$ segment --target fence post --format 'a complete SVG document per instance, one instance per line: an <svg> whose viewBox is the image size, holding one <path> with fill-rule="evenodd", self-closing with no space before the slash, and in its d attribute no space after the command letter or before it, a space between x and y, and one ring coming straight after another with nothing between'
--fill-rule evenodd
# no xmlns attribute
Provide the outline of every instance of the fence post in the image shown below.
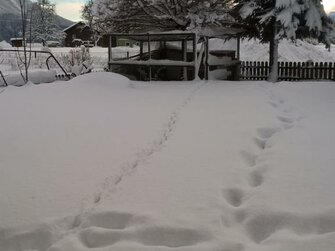
<svg viewBox="0 0 335 251"><path fill-rule="evenodd" d="M251 69L252 75L251 73L252 77L252 80L255 80L255 62L254 61L250 61Z"/></svg>
<svg viewBox="0 0 335 251"><path fill-rule="evenodd" d="M297 64L298 63L294 62L292 64L292 72L291 70L292 74L292 80L295 81L296 81L296 74L297 68Z"/></svg>
<svg viewBox="0 0 335 251"><path fill-rule="evenodd" d="M265 61L265 78L266 80L269 76L269 62L267 61Z"/></svg>
<svg viewBox="0 0 335 251"><path fill-rule="evenodd" d="M264 73L265 69L264 68L265 66L263 61L260 63L261 67L261 71L260 75L261 73L261 78L259 79L264 80Z"/></svg>
<svg viewBox="0 0 335 251"><path fill-rule="evenodd" d="M324 65L321 61L320 66L320 78L323 79L324 79Z"/></svg>
<svg viewBox="0 0 335 251"><path fill-rule="evenodd" d="M302 62L301 67L302 71L301 69L301 79L305 80L306 78L306 62Z"/></svg>
<svg viewBox="0 0 335 251"><path fill-rule="evenodd" d="M329 70L328 66L328 62L325 62L324 65L324 71L323 69L324 73L324 79L328 80L329 79L328 74L329 76L328 72L329 74L328 68Z"/></svg>
<svg viewBox="0 0 335 251"><path fill-rule="evenodd" d="M260 80L260 76L261 78L260 73L260 63L261 62L257 61L257 80Z"/></svg>
<svg viewBox="0 0 335 251"><path fill-rule="evenodd" d="M329 78L330 80L334 80L333 71L333 64L331 61L329 64Z"/></svg>

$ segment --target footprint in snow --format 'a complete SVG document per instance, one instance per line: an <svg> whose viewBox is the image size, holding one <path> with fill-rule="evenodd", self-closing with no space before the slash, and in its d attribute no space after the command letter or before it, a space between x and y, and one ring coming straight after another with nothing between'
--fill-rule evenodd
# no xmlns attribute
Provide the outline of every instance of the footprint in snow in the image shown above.
<svg viewBox="0 0 335 251"><path fill-rule="evenodd" d="M228 189L223 189L222 194L228 204L234 207L240 207L243 203L245 199L245 193L242 189L234 188L230 188Z"/></svg>

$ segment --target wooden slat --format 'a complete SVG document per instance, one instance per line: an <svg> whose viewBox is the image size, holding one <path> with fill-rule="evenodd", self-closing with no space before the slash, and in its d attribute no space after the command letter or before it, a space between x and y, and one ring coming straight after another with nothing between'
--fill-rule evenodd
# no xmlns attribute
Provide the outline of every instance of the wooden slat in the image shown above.
<svg viewBox="0 0 335 251"><path fill-rule="evenodd" d="M283 80L292 81L320 79L331 80L335 80L335 63L331 62L278 62L278 74L279 80ZM240 71L241 79L248 80L265 80L268 78L270 71L269 63L266 61L245 61L241 63Z"/></svg>

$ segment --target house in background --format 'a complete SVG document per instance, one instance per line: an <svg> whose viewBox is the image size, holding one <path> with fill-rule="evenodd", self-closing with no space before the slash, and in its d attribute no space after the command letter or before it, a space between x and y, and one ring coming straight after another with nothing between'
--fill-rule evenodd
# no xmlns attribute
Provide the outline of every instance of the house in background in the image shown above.
<svg viewBox="0 0 335 251"><path fill-rule="evenodd" d="M23 39L24 38L12 38L10 39L12 47L23 47L24 45L25 44L26 44Z"/></svg>
<svg viewBox="0 0 335 251"><path fill-rule="evenodd" d="M91 38L92 32L90 28L85 22L81 21L77 22L63 30L66 34L64 45L67 47L74 47L79 46L83 44L88 44L92 43Z"/></svg>

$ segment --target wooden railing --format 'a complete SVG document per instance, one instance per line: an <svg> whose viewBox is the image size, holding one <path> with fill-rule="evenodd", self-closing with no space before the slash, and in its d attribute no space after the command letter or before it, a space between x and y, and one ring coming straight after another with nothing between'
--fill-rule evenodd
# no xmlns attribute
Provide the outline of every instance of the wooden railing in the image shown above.
<svg viewBox="0 0 335 251"><path fill-rule="evenodd" d="M278 62L278 74L279 80L289 81L312 80L335 80L335 63L329 62ZM240 80L265 80L268 78L270 71L269 62L249 61L242 61L240 67Z"/></svg>

